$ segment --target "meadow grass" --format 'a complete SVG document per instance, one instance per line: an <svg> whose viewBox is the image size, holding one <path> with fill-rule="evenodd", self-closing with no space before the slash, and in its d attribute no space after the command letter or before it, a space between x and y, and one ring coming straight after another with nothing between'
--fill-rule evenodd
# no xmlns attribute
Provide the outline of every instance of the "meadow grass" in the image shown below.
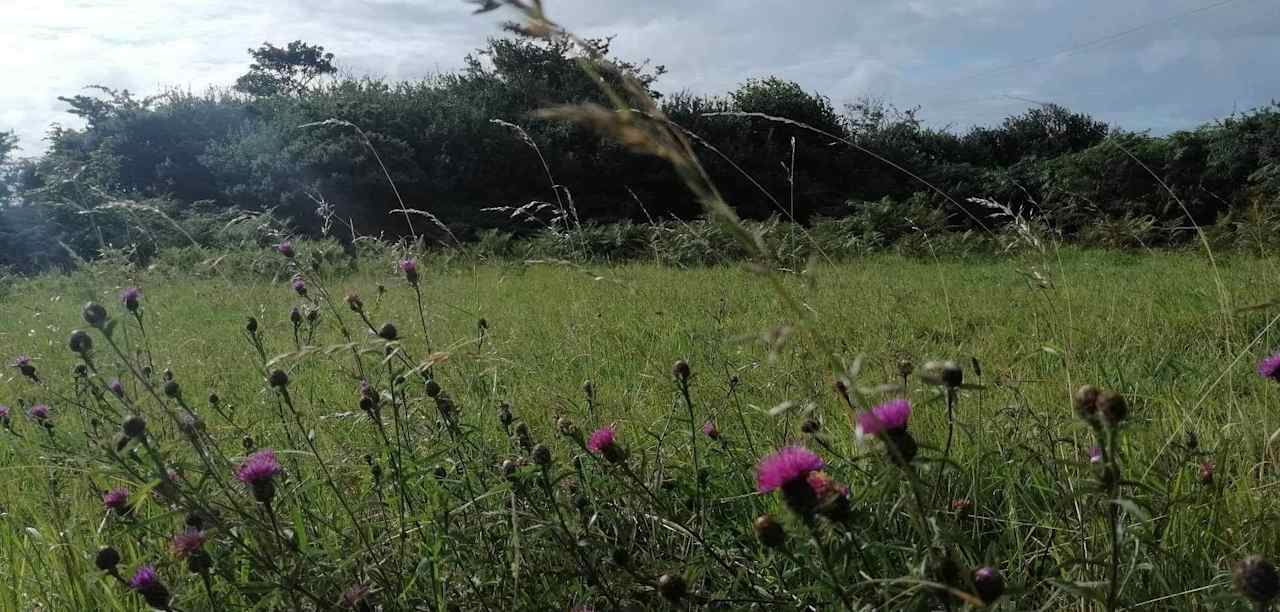
<svg viewBox="0 0 1280 612"><path fill-rule="evenodd" d="M308 351L296 352L289 308L304 301L291 291L283 258L274 280L150 274L101 266L19 282L0 303L0 347L34 357L40 386L8 368L0 402L12 406L11 429L0 433L3 460L0 605L5 609L137 609L143 602L93 566L98 546L116 546L126 567L156 563L177 608L324 609L354 585L368 585L381 609L637 609L664 605L731 608L867 607L881 610L977 604L972 598L938 596L938 559L951 559L965 570L990 564L1006 577L1008 609L1103 609L1109 560L1107 508L1120 507L1118 607L1175 610L1245 607L1231 591L1230 566L1251 552L1275 556L1273 487L1277 475L1267 437L1280 428L1274 383L1257 377L1253 364L1280 343L1272 308L1244 309L1273 299L1277 269L1268 259L1232 258L1212 266L1196 255L1066 251L1046 256L934 262L880 256L784 277L843 363L861 363L852 385L866 389L868 403L905 393L916 405L910 428L921 448L916 467L920 498L874 440L855 441L851 408L840 399L808 336L791 332L787 315L758 276L735 266L676 270L643 264L584 269L547 265L441 263L420 268L431 349L447 356L430 373L451 398L456 417L443 417L411 370L428 352L413 291L386 261L343 273L307 272L313 299L323 285L340 310L323 309ZM167 368L206 430L198 437L232 467L251 449L275 448L285 468L271 529L255 523L252 495L218 481L196 447L162 416L161 405L97 337L94 376L76 384L67 338L88 300L107 304L136 369L153 362L152 385ZM119 423L88 420L112 401L85 390L119 376L165 465L179 472L182 494L228 514L208 528L215 572L189 573L168 548L191 508L159 494L137 443L118 462L108 458ZM837 521L796 520L771 496L756 494L753 466L761 456L795 442L822 454L833 477L848 484L851 514ZM1106 503L1105 480L1086 457L1095 433L1072 410L1071 391L1083 382L1117 390L1128 399L1129 414L1116 450L1125 468L1119 504ZM948 428L943 392L913 376L898 390L900 361L956 360L973 388L958 391L956 443L948 464L940 461ZM338 312L355 334L370 382L394 390L396 443L385 442L360 407L351 347L333 323ZM625 473L556 431L562 416L584 432L612 423L629 456ZM368 335L338 296L358 291L374 328L393 320L410 361L382 360L384 342ZM257 317L267 356L288 373L296 420L285 411L243 329L246 315ZM752 536L752 519L767 512L791 534L787 553L762 547ZM127 285L141 286L150 354L115 295ZM139 503L128 519L103 510L103 490L128 485ZM663 604L661 574L683 577L691 594ZM52 406L54 427L47 433L21 412L41 401ZM689 407L670 365L679 358L691 364ZM543 481L532 443L545 445L553 458ZM249 552L256 548L290 569L271 573ZM502 425L500 403L510 402L517 428ZM697 433L707 420L716 423L718 442ZM1201 480L1202 464L1213 464L1212 483ZM959 579L952 590L972 593L972 583ZM221 398L216 411L203 398L212 391Z"/></svg>

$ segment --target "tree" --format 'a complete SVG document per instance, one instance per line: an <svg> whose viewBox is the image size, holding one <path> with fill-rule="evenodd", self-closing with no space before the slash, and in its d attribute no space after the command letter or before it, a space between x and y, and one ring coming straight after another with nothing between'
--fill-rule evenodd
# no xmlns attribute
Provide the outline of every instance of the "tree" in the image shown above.
<svg viewBox="0 0 1280 612"><path fill-rule="evenodd" d="M0 205L6 204L14 191L13 180L16 176L16 168L10 157L17 147L17 138L13 132L0 132Z"/></svg>
<svg viewBox="0 0 1280 612"><path fill-rule="evenodd" d="M265 42L257 49L247 50L254 61L246 74L238 78L234 89L258 97L281 95L297 96L305 92L314 80L325 75L336 73L337 69L332 62L334 55L326 52L322 46L309 44L296 40L281 48Z"/></svg>

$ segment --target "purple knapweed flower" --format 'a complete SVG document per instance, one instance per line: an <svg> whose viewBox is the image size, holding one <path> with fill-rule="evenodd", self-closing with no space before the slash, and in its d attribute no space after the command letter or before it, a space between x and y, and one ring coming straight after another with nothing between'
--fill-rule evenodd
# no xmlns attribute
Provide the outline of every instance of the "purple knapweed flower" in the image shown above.
<svg viewBox="0 0 1280 612"><path fill-rule="evenodd" d="M295 255L295 251L293 245L288 241L283 241L275 246L278 253L287 258L293 258Z"/></svg>
<svg viewBox="0 0 1280 612"><path fill-rule="evenodd" d="M911 412L911 405L909 401L904 399L897 399L876 406L869 411L858 415L857 435L862 436L877 436L885 433L903 430L906 428Z"/></svg>
<svg viewBox="0 0 1280 612"><path fill-rule="evenodd" d="M124 394L124 389L123 385L119 379L113 379L108 385L109 390L118 397L123 398Z"/></svg>
<svg viewBox="0 0 1280 612"><path fill-rule="evenodd" d="M268 480L281 473L282 469L276 458L274 451L270 449L264 449L250 455L236 470L236 478L246 484L253 484L264 480Z"/></svg>
<svg viewBox="0 0 1280 612"><path fill-rule="evenodd" d="M136 287L128 287L121 292L120 299L127 309L132 312L136 310L139 306L139 300L142 294L140 289Z"/></svg>
<svg viewBox="0 0 1280 612"><path fill-rule="evenodd" d="M1280 353L1277 353L1261 360L1257 365L1257 371L1260 376L1264 378L1273 380L1280 381Z"/></svg>
<svg viewBox="0 0 1280 612"><path fill-rule="evenodd" d="M616 442L616 431L613 425L601 427L592 433L587 442L587 448L591 451L599 454L612 463L620 463L626 459L626 451Z"/></svg>
<svg viewBox="0 0 1280 612"><path fill-rule="evenodd" d="M129 507L129 490L124 487L115 487L103 494L102 499L104 505L107 509L116 511L120 513L125 513Z"/></svg>
<svg viewBox="0 0 1280 612"><path fill-rule="evenodd" d="M31 358L24 354L16 357L12 366L17 369L24 376L30 379L34 382L40 382Z"/></svg>
<svg viewBox="0 0 1280 612"><path fill-rule="evenodd" d="M720 433L714 421L708 419L702 427L702 433L713 440L719 439Z"/></svg>
<svg viewBox="0 0 1280 612"><path fill-rule="evenodd" d="M173 551L176 557L180 559L185 558L194 553L198 552L207 541L207 536L204 531L194 528L190 528L185 531L174 536L172 542Z"/></svg>
<svg viewBox="0 0 1280 612"><path fill-rule="evenodd" d="M28 415L36 421L43 422L49 418L50 414L50 408L44 404L35 404L28 410Z"/></svg>
<svg viewBox="0 0 1280 612"><path fill-rule="evenodd" d="M135 590L142 591L150 588L156 585L159 581L158 576L153 566L144 565L137 569L129 582L129 587Z"/></svg>
<svg viewBox="0 0 1280 612"><path fill-rule="evenodd" d="M416 284L419 278L417 264L415 260L411 259L404 259L399 262L399 268L405 276L407 281L412 284Z"/></svg>
<svg viewBox="0 0 1280 612"><path fill-rule="evenodd" d="M770 492L794 481L806 479L811 472L823 469L825 464L819 456L804 447L792 446L783 449L762 459L757 466L757 488L759 492L764 493Z"/></svg>

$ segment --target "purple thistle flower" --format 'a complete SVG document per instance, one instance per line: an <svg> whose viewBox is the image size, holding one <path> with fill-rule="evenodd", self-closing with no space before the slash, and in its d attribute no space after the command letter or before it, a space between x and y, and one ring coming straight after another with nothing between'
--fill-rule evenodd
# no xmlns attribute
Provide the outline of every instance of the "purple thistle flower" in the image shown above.
<svg viewBox="0 0 1280 612"><path fill-rule="evenodd" d="M129 507L129 490L124 487L115 487L103 494L102 498L104 506L108 509L122 512Z"/></svg>
<svg viewBox="0 0 1280 612"><path fill-rule="evenodd" d="M1098 463L1102 461L1103 457L1102 448L1095 446L1087 449L1087 455L1089 459L1090 463Z"/></svg>
<svg viewBox="0 0 1280 612"><path fill-rule="evenodd" d="M139 305L139 300L142 294L140 289L136 287L130 287L123 290L120 295L120 299L127 309L135 312Z"/></svg>
<svg viewBox="0 0 1280 612"><path fill-rule="evenodd" d="M124 394L124 389L123 385L119 379L113 379L108 386L109 390L118 397L123 398Z"/></svg>
<svg viewBox="0 0 1280 612"><path fill-rule="evenodd" d="M204 531L194 528L190 528L185 531L174 536L172 542L172 546L175 556L181 559L199 551L208 539Z"/></svg>
<svg viewBox="0 0 1280 612"><path fill-rule="evenodd" d="M713 440L719 439L720 433L713 420L709 420L704 423L701 430L706 436Z"/></svg>
<svg viewBox="0 0 1280 612"><path fill-rule="evenodd" d="M42 422L49 418L50 412L50 408L44 404L36 404L31 407L28 412L28 415L35 420Z"/></svg>
<svg viewBox="0 0 1280 612"><path fill-rule="evenodd" d="M294 248L290 241L283 241L275 246L278 253L287 258L293 258L295 254Z"/></svg>
<svg viewBox="0 0 1280 612"><path fill-rule="evenodd" d="M783 449L762 459L757 466L757 488L759 492L764 493L770 492L798 479L807 478L810 473L821 469L826 465L819 456L804 447L792 446Z"/></svg>
<svg viewBox="0 0 1280 612"><path fill-rule="evenodd" d="M345 608L354 608L364 600L368 596L370 589L366 586L362 584L356 584L343 593L341 605Z"/></svg>
<svg viewBox="0 0 1280 612"><path fill-rule="evenodd" d="M419 278L417 264L415 260L411 259L404 259L399 262L399 268L405 275L408 282L412 284L416 284Z"/></svg>
<svg viewBox="0 0 1280 612"><path fill-rule="evenodd" d="M1280 353L1277 353L1261 360L1257 365L1257 372L1263 378L1280 381Z"/></svg>
<svg viewBox="0 0 1280 612"><path fill-rule="evenodd" d="M593 432L588 441L587 446L592 452L601 453L606 449L614 445L615 441L616 432L612 425L602 427Z"/></svg>
<svg viewBox="0 0 1280 612"><path fill-rule="evenodd" d="M153 566L145 565L138 567L129 582L129 588L139 591L147 590L155 586L159 581L158 576Z"/></svg>
<svg viewBox="0 0 1280 612"><path fill-rule="evenodd" d="M868 412L864 412L858 415L857 432L859 436L876 436L886 433L901 430L905 430L911 413L911 405L909 401L904 399L897 399L876 406Z"/></svg>
<svg viewBox="0 0 1280 612"><path fill-rule="evenodd" d="M39 378L36 373L36 369L32 363L31 357L24 355L18 355L12 366L20 371L22 375L30 379L34 382L40 382Z"/></svg>
<svg viewBox="0 0 1280 612"><path fill-rule="evenodd" d="M264 449L250 455L237 469L235 475L237 479L246 484L252 485L269 479L281 473L282 469L277 461L274 451L270 449Z"/></svg>
<svg viewBox="0 0 1280 612"><path fill-rule="evenodd" d="M23 355L18 355L15 359L12 367L19 368L30 367L32 362L32 358L25 354Z"/></svg>
<svg viewBox="0 0 1280 612"><path fill-rule="evenodd" d="M8 420L10 416L10 410L8 406L0 404L0 420Z"/></svg>
<svg viewBox="0 0 1280 612"><path fill-rule="evenodd" d="M307 288L304 279L300 276L294 276L291 282L292 287L297 294L305 297L307 294Z"/></svg>

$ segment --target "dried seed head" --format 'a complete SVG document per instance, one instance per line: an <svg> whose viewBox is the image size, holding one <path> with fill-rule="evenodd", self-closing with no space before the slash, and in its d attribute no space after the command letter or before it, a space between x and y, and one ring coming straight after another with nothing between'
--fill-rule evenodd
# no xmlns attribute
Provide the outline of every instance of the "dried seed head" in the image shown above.
<svg viewBox="0 0 1280 612"><path fill-rule="evenodd" d="M664 598L671 602L677 602L685 597L687 593L687 586L683 578L678 575L672 574L663 574L658 579L656 585L659 592Z"/></svg>
<svg viewBox="0 0 1280 612"><path fill-rule="evenodd" d="M567 417L563 417L558 418L556 423L558 431L563 435L571 437L578 435L579 431L575 423Z"/></svg>
<svg viewBox="0 0 1280 612"><path fill-rule="evenodd" d="M1280 575L1273 564L1260 555L1252 555L1237 563L1233 571L1235 588L1246 598L1260 605L1265 605L1275 599L1280 592Z"/></svg>
<svg viewBox="0 0 1280 612"><path fill-rule="evenodd" d="M351 311L358 313L364 312L364 305L362 300L358 294L352 293L345 296L345 301Z"/></svg>
<svg viewBox="0 0 1280 612"><path fill-rule="evenodd" d="M585 380L582 385L582 390L584 394L588 400L593 400L595 396L595 391L594 386L591 380Z"/></svg>
<svg viewBox="0 0 1280 612"><path fill-rule="evenodd" d="M898 361L897 369L899 376L903 378L909 377L914 371L914 366L911 361L905 359Z"/></svg>
<svg viewBox="0 0 1280 612"><path fill-rule="evenodd" d="M941 375L943 384L950 388L957 388L961 386L963 382L963 370L958 364L952 361L947 361L942 364Z"/></svg>
<svg viewBox="0 0 1280 612"><path fill-rule="evenodd" d="M500 466L500 470L503 476L509 479L512 478L517 468L516 463L511 460L504 460Z"/></svg>
<svg viewBox="0 0 1280 612"><path fill-rule="evenodd" d="M763 545L769 548L778 548L785 544L786 536L786 532L782 525L778 522L770 515L765 514L756 518L753 524L753 528L757 537Z"/></svg>
<svg viewBox="0 0 1280 612"><path fill-rule="evenodd" d="M90 302L85 304L82 310L82 317L84 321L92 327L99 328L108 320L108 314L106 310L102 305L95 302Z"/></svg>
<svg viewBox="0 0 1280 612"><path fill-rule="evenodd" d="M500 424L505 428L509 427L514 419L510 404L506 402L502 402L499 406L497 411Z"/></svg>
<svg viewBox="0 0 1280 612"><path fill-rule="evenodd" d="M69 348L74 352L83 355L92 349L93 345L93 341L90 335L86 332L82 330L73 330L70 335L68 343Z"/></svg>

